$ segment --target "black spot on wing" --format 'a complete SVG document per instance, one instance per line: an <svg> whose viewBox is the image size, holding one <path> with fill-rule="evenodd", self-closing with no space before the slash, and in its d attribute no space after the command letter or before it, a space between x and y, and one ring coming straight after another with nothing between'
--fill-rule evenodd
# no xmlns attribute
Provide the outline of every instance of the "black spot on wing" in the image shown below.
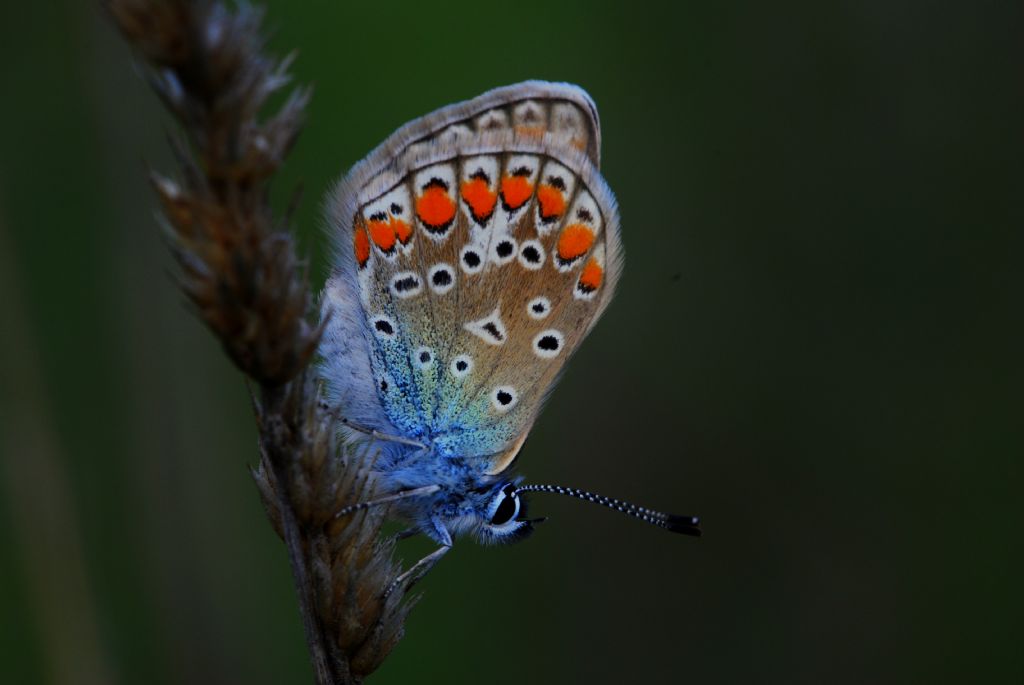
<svg viewBox="0 0 1024 685"><path fill-rule="evenodd" d="M540 338L537 344L540 349L548 351L556 351L559 347L559 341L554 335L548 335Z"/></svg>
<svg viewBox="0 0 1024 685"><path fill-rule="evenodd" d="M500 341L505 340L503 335L494 322L486 322L482 327L485 331L491 335L495 340Z"/></svg>
<svg viewBox="0 0 1024 685"><path fill-rule="evenodd" d="M452 282L452 277L450 272L446 269L437 269L432 276L432 281L435 286L440 287L448 285Z"/></svg>

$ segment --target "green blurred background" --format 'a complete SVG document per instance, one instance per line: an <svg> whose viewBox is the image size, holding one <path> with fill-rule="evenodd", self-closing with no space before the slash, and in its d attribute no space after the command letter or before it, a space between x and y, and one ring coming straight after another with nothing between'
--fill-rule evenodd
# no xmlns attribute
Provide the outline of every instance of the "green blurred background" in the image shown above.
<svg viewBox="0 0 1024 685"><path fill-rule="evenodd" d="M1022 364L1022 13L1021 3L595 3L356 3L276 0L268 10L277 54L299 48L296 77L317 87L306 130L277 187L282 202L298 181L306 188L297 228L319 285L327 269L318 205L332 181L400 124L442 105L527 77L571 81L586 87L601 108L604 172L621 205L628 262L617 300L574 360L518 463L530 480L568 484L705 517L705 538L680 538L575 501L536 496L532 511L552 517L529 542L507 548L481 548L463 540L424 583L405 638L372 683L735 683L1024 682ZM173 170L164 138L169 122L133 68L129 53L92 2L5 3L0 13L3 148L0 154L0 420L0 681L7 683L291 683L311 680L284 549L267 524L245 466L257 457L244 382L176 292L154 220L144 165ZM401 547L408 562L428 547L412 540Z"/></svg>

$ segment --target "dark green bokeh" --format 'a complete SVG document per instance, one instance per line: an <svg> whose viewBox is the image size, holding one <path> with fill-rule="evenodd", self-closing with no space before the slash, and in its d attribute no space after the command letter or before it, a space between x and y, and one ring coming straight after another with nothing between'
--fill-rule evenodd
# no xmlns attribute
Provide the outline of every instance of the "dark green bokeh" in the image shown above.
<svg viewBox="0 0 1024 685"><path fill-rule="evenodd" d="M403 641L373 683L1020 682L1024 679L1021 486L1022 198L1020 3L592 3L347 3L277 0L268 9L275 51L300 50L295 75L317 86L306 129L278 187L281 203L298 181L307 191L296 223L318 283L327 271L318 204L333 180L401 123L440 106L525 77L564 80L585 86L601 108L604 171L621 204L628 263L617 300L573 361L519 461L533 481L565 483L705 517L703 540L675 537L574 501L535 497L532 510L552 517L530 541L512 548L483 549L463 540L428 579ZM162 135L169 123L132 67L127 51L92 3L7 3L1 11L4 139L0 171L3 305L0 506L0 681L85 682L93 675L124 683L308 683L310 676L284 550L267 525L244 465L255 460L254 432L242 380L176 293L155 225L144 165L173 169ZM428 547L411 541L402 551L409 561ZM60 660L82 667L72 680Z"/></svg>

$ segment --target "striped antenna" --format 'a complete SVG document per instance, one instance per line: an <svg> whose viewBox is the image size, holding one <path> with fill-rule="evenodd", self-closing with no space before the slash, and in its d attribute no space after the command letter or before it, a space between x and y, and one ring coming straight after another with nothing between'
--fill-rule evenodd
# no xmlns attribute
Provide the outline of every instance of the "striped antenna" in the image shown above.
<svg viewBox="0 0 1024 685"><path fill-rule="evenodd" d="M516 493L531 492L544 492L565 495L581 499L610 508L672 532L694 536L701 536L699 517L693 516L683 516L659 512L636 505L575 488L564 487L555 485L527 485L516 488Z"/></svg>

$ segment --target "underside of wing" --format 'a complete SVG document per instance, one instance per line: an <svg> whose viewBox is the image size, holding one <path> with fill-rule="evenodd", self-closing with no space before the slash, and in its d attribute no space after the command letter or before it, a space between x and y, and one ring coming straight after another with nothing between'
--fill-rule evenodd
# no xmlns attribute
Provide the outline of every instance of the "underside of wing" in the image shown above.
<svg viewBox="0 0 1024 685"><path fill-rule="evenodd" d="M571 85L529 82L492 91L468 102L450 106L402 127L349 173L330 197L329 217L338 255L322 306L331 314L322 350L328 395L353 421L430 444L441 456L462 457L502 454L521 442L563 365L595 323L611 297L622 262L615 200L598 172L599 128L595 106L583 91Z"/></svg>

